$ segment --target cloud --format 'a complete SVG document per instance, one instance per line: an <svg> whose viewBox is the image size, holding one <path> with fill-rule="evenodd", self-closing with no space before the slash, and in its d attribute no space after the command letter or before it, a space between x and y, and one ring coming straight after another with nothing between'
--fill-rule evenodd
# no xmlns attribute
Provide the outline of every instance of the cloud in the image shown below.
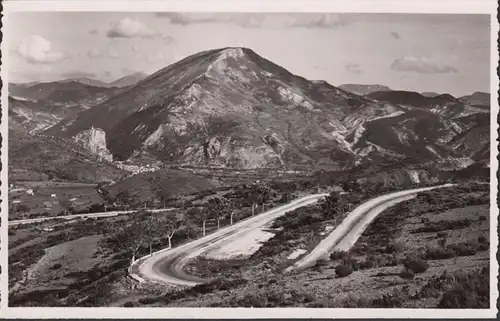
<svg viewBox="0 0 500 321"><path fill-rule="evenodd" d="M93 34L94 35L98 34L98 30L94 28L94 29L89 30L89 34Z"/></svg>
<svg viewBox="0 0 500 321"><path fill-rule="evenodd" d="M348 72L356 74L360 74L363 73L363 70L362 70L360 65L359 64L349 63L345 65L345 68Z"/></svg>
<svg viewBox="0 0 500 321"><path fill-rule="evenodd" d="M340 14L322 13L290 13L289 16L289 20L286 26L289 27L317 28L329 28L334 29L348 24L348 22L344 15Z"/></svg>
<svg viewBox="0 0 500 321"><path fill-rule="evenodd" d="M139 21L131 19L127 17L123 19L118 22L114 23L107 33L107 37L114 38L132 38L136 37L143 38L152 38L160 35L159 32L151 28Z"/></svg>
<svg viewBox="0 0 500 321"><path fill-rule="evenodd" d="M166 59L162 52L158 52L154 54L149 54L147 58L149 60L147 61L153 62Z"/></svg>
<svg viewBox="0 0 500 321"><path fill-rule="evenodd" d="M61 76L63 78L73 79L74 78L96 78L97 76L97 74L89 72L79 71L74 71L70 72L62 73Z"/></svg>
<svg viewBox="0 0 500 321"><path fill-rule="evenodd" d="M52 50L52 45L50 41L38 35L32 35L22 40L17 47L16 53L25 60L29 63L34 64L49 64L57 62L65 59L69 56L65 53L61 52Z"/></svg>
<svg viewBox="0 0 500 321"><path fill-rule="evenodd" d="M393 38L398 40L402 39L398 32L391 32L390 34Z"/></svg>
<svg viewBox="0 0 500 321"><path fill-rule="evenodd" d="M400 72L415 72L425 74L451 73L458 73L457 69L452 66L434 61L434 60L429 57L422 57L418 58L413 56L406 56L397 59L391 64L391 69Z"/></svg>
<svg viewBox="0 0 500 321"><path fill-rule="evenodd" d="M87 56L91 58L109 58L114 59L118 57L118 52L110 45L109 45L102 49L100 48L95 48L91 50L88 51Z"/></svg>
<svg viewBox="0 0 500 321"><path fill-rule="evenodd" d="M188 13L166 12L158 12L155 16L168 19L170 23L177 25L183 25L207 23L230 23L238 25L244 28L277 27L279 28L286 27L321 28L336 28L347 24L348 22L344 15L340 14L308 13L217 13Z"/></svg>
<svg viewBox="0 0 500 321"><path fill-rule="evenodd" d="M168 19L170 23L177 25L182 25L206 23L233 23L245 28L255 27L259 27L262 23L265 17L261 14L237 13L188 13L166 12L157 12L156 16Z"/></svg>

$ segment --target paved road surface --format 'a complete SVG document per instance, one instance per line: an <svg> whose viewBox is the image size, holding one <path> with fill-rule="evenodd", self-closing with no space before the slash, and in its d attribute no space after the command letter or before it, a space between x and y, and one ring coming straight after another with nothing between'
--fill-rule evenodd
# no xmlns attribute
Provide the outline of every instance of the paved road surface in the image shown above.
<svg viewBox="0 0 500 321"><path fill-rule="evenodd" d="M142 210L143 209L135 209L137 210L118 211L114 211L95 213L84 214L80 214L61 216L56 216L35 218L31 219L17 220L9 221L9 226L13 226L17 225L34 223L41 222L49 220L57 219L61 219L70 220L82 217L92 218L105 217L109 217L127 214ZM148 212L156 213L158 212L175 210L175 208L168 208L166 209L147 209Z"/></svg>
<svg viewBox="0 0 500 321"><path fill-rule="evenodd" d="M315 203L322 197L328 194L315 194L295 200L288 204L272 210L238 222L231 226L226 227L216 232L191 242L169 250L162 250L140 259L132 265L131 270L133 274L138 274L142 279L169 284L193 286L208 281L198 277L189 275L183 271L183 268L189 260L209 250L220 243L239 236L251 230L262 227L291 210Z"/></svg>
<svg viewBox="0 0 500 321"><path fill-rule="evenodd" d="M451 184L439 185L441 186L419 188L397 192L384 195L370 200L362 204L352 211L336 229L335 229L324 239L309 253L285 271L297 270L313 266L319 258L328 258L328 254L334 251L347 251L352 247L367 227L376 217L380 213L386 209L400 202L416 197L416 193L439 188L454 186Z"/></svg>

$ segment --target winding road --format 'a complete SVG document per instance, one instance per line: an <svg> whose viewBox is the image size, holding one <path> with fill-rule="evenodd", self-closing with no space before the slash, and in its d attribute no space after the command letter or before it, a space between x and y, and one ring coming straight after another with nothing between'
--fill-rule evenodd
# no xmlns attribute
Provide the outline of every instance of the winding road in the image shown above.
<svg viewBox="0 0 500 321"><path fill-rule="evenodd" d="M189 275L184 272L183 268L189 260L201 254L222 243L238 237L254 229L260 228L271 222L277 218L297 208L316 203L320 198L329 194L314 194L293 201L287 204L250 218L238 222L230 226L223 228L216 232L205 236L194 241L174 248L161 250L138 260L131 266L130 273L137 279L177 285L192 286L208 281L198 277Z"/></svg>
<svg viewBox="0 0 500 321"><path fill-rule="evenodd" d="M416 197L417 193L434 189L454 186L454 184L446 184L438 186L412 189L383 195L365 202L352 211L337 228L336 228L311 251L293 265L286 269L287 272L294 270L298 270L313 266L317 260L324 258L328 258L328 254L334 251L347 251L352 247L371 222L384 210L401 202Z"/></svg>
<svg viewBox="0 0 500 321"><path fill-rule="evenodd" d="M188 286L192 286L209 281L198 277L186 274L183 270L188 261L208 251L222 243L230 241L254 229L260 228L291 210L314 203L328 194L314 194L294 201L288 204L222 229L214 233L172 249L165 249L154 253L150 256L144 257L136 261L130 268L131 275L136 279L142 281L147 280L160 283ZM419 188L387 194L370 200L360 205L331 233L314 249L285 271L299 270L314 265L317 260L326 256L333 250L345 251L351 248L373 219L384 210L400 202L416 197L417 193L438 188L450 187L454 184L446 184L438 186Z"/></svg>

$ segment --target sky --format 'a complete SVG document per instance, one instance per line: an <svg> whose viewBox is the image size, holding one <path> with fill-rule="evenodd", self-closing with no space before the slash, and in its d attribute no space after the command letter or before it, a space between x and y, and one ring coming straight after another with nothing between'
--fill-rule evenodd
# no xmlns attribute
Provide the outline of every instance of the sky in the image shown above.
<svg viewBox="0 0 500 321"><path fill-rule="evenodd" d="M47 81L85 76L106 81L111 81L137 71L152 73L190 55L205 50L226 47L247 47L264 57L296 74L311 80L325 80L334 85L351 83L385 85L397 90L430 91L460 96L478 91L490 92L490 15L430 14L250 13L102 12L14 12L8 18L9 81L14 82Z"/></svg>

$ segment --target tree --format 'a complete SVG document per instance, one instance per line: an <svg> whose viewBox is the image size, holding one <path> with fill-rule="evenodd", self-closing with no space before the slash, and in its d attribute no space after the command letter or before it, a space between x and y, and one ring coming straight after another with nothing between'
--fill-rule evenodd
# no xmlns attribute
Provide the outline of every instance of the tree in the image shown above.
<svg viewBox="0 0 500 321"><path fill-rule="evenodd" d="M196 207L191 209L187 212L188 218L186 219L190 219L194 221L202 224L202 231L204 237L206 233L206 222L208 218L209 220L208 211L204 208L200 208Z"/></svg>
<svg viewBox="0 0 500 321"><path fill-rule="evenodd" d="M211 197L206 204L207 216L210 218L215 218L217 221L217 225L218 231L220 228L220 219L229 216L231 217L231 223L232 221L232 205L229 200L223 197Z"/></svg>
<svg viewBox="0 0 500 321"><path fill-rule="evenodd" d="M24 215L28 212L29 212L29 207L23 204L20 204L18 205L16 210L23 215L23 219L24 219Z"/></svg>
<svg viewBox="0 0 500 321"><path fill-rule="evenodd" d="M158 219L157 225L163 235L167 237L169 245L169 248L172 248L171 240L176 232L183 224L186 218L177 213L167 212L166 215L159 216L159 221Z"/></svg>
<svg viewBox="0 0 500 321"><path fill-rule="evenodd" d="M255 215L255 208L257 204L261 204L263 206L264 203L268 201L273 197L277 196L277 192L265 183L254 183L253 185L252 183L250 190L249 197L252 202L252 216Z"/></svg>
<svg viewBox="0 0 500 321"><path fill-rule="evenodd" d="M343 208L341 206L341 200L340 193L335 191L331 191L329 195L325 197L324 201L321 204L322 209L325 216L331 216L336 217L339 212L343 212Z"/></svg>
<svg viewBox="0 0 500 321"><path fill-rule="evenodd" d="M127 226L118 225L113 225L109 227L111 236L107 238L106 242L112 247L119 251L128 251L131 255L131 260L132 264L135 260L135 256L145 241L146 232L144 229L144 222L135 222Z"/></svg>
<svg viewBox="0 0 500 321"><path fill-rule="evenodd" d="M63 207L64 211L64 215L68 215L68 212L71 213L74 211L73 205L71 201L69 199L65 198L61 199L59 202L59 204Z"/></svg>

